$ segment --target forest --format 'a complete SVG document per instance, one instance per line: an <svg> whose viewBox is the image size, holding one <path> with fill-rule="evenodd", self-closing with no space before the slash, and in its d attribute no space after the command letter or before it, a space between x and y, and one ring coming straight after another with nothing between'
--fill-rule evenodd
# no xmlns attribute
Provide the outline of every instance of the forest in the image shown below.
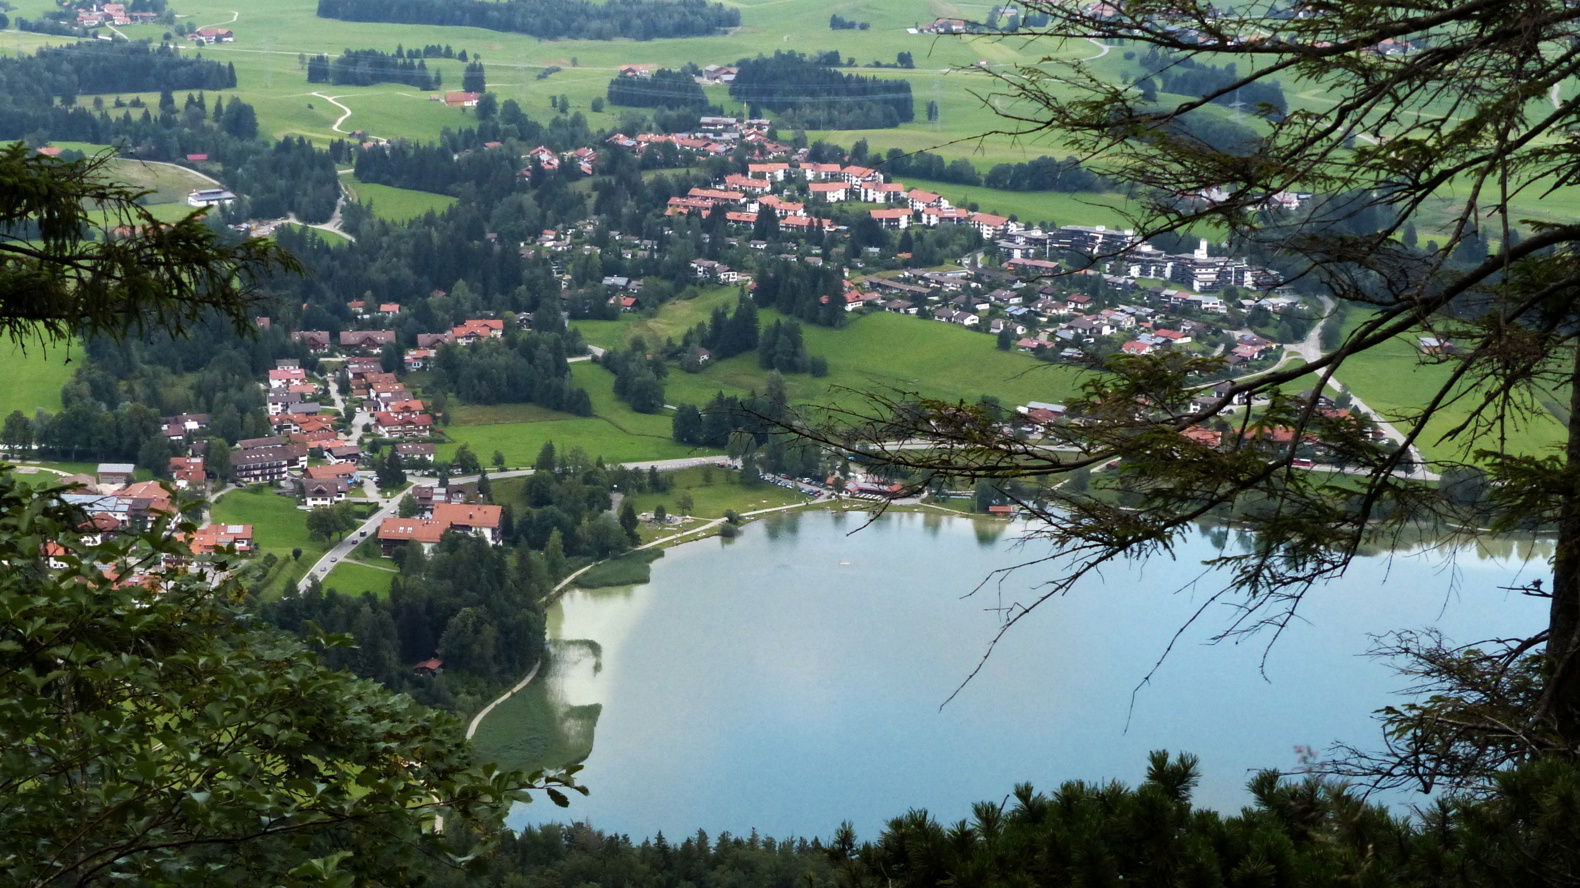
<svg viewBox="0 0 1580 888"><path fill-rule="evenodd" d="M1236 813L1221 813L1193 806L1192 792L1201 775L1195 756L1152 753L1141 784L1071 781L1049 792L1022 783L972 806L969 816L947 821L924 809L896 812L877 836L863 841L848 824L815 839L698 832L684 837L632 837L605 833L585 823L539 825L505 837L482 876L449 873L437 885L615 888L638 885L708 888L936 888L941 885L1198 886L1370 886L1374 888L1489 888L1513 885L1570 885L1580 862L1573 818L1544 812L1571 811L1580 801L1575 765L1549 759L1508 772L1488 798L1444 798L1429 806L1419 820L1407 821L1349 789L1267 771L1250 778L1251 802Z"/></svg>
<svg viewBox="0 0 1580 888"><path fill-rule="evenodd" d="M346 49L333 60L322 54L309 58L307 68L307 78L310 83L328 82L332 84L366 86L382 82L400 83L422 90L437 90L443 79L438 71L429 71L422 58L412 59L371 49L357 50Z"/></svg>
<svg viewBox="0 0 1580 888"><path fill-rule="evenodd" d="M685 73L668 69L659 69L647 77L618 76L610 81L607 92L607 99L611 104L636 107L656 107L702 109L709 105L700 85L693 77Z"/></svg>
<svg viewBox="0 0 1580 888"><path fill-rule="evenodd" d="M1140 84L1144 97L1150 89L1155 99L1157 85L1151 83L1150 78L1156 78L1163 91L1188 96L1203 96L1224 89L1241 79L1234 61L1218 67L1189 56L1159 51L1154 47L1139 61L1147 76ZM1259 80L1241 85L1238 89L1212 99L1216 103L1232 106L1243 105L1248 112L1263 104L1272 112L1272 120L1280 120L1287 111L1287 104L1280 81Z"/></svg>
<svg viewBox="0 0 1580 888"><path fill-rule="evenodd" d="M37 95L58 98L100 93L156 92L163 90L214 90L236 87L235 66L203 58L200 53L180 53L176 48L140 42L119 42L85 41L67 46L39 48L32 56L20 55L0 58L0 90L14 103L39 102Z"/></svg>
<svg viewBox="0 0 1580 888"><path fill-rule="evenodd" d="M573 335L566 336L562 327L558 333L512 334L502 341L493 340L466 347L447 345L438 350L429 384L430 390L448 392L468 403L533 403L550 409L582 416L592 416L592 405L586 392L571 385L568 350L580 351L580 340ZM546 322L560 310L556 296L538 302L541 307L536 314Z"/></svg>
<svg viewBox="0 0 1580 888"><path fill-rule="evenodd" d="M741 24L739 11L708 0L609 0L600 3L587 0L506 0L497 3L486 0L318 0L318 17L357 21L473 27L526 34L546 39L610 40L618 38L640 40L704 36Z"/></svg>
<svg viewBox="0 0 1580 888"><path fill-rule="evenodd" d="M731 97L755 109L767 108L779 113L781 127L804 129L863 129L892 127L913 120L914 114L911 86L908 81L890 80L845 73L797 52L776 51L773 56L739 60L737 76L729 89Z"/></svg>
<svg viewBox="0 0 1580 888"><path fill-rule="evenodd" d="M336 151L345 157L344 143L332 143L327 154L302 139L285 139L273 144L260 139L256 111L242 100L190 92L178 103L175 90L203 90L205 84L235 85L232 67L140 43L84 43L0 61L0 139L65 140L121 145L122 156L179 163L189 154L206 154L241 199L227 209L228 218L277 218L293 212L305 222L324 222L330 217L340 194L334 159ZM91 89L160 91L158 106L150 109L141 99L105 101L97 95L89 107L77 103L76 96Z"/></svg>

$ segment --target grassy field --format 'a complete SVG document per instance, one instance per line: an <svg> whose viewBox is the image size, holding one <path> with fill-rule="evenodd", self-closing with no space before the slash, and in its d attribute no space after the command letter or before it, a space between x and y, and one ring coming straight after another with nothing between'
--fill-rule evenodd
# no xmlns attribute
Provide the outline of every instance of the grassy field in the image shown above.
<svg viewBox="0 0 1580 888"><path fill-rule="evenodd" d="M978 205L979 211L1014 217L1025 224L1045 227L1065 225L1099 225L1122 228L1131 226L1124 214L1127 203L1125 196L1115 193L1013 192L977 186L967 186L903 176L899 180L908 186L939 194L956 206ZM1140 208L1131 206L1133 212L1141 212Z"/></svg>
<svg viewBox="0 0 1580 888"><path fill-rule="evenodd" d="M660 344L669 339L680 340L686 331L709 319L714 309L720 306L732 311L738 299L739 288L731 286L698 288L695 298L674 300L662 306L661 311L653 314L627 314L613 321L581 320L572 322L571 326L580 331L586 342L605 348L626 348L632 337L640 335L648 344Z"/></svg>
<svg viewBox="0 0 1580 888"><path fill-rule="evenodd" d="M310 540L306 526L306 513L297 509L294 498L277 495L269 485L256 485L227 493L213 505L212 520L217 523L253 525L255 546L260 553L274 553L283 566L271 583L268 592L278 595L301 580L307 571L330 547L330 542ZM300 560L293 560L291 551L299 547L304 552Z"/></svg>
<svg viewBox="0 0 1580 888"><path fill-rule="evenodd" d="M402 222L419 217L429 212L441 212L454 204L456 199L449 196L358 181L352 176L342 177L357 201L368 205L376 218L396 222Z"/></svg>
<svg viewBox="0 0 1580 888"><path fill-rule="evenodd" d="M664 493L647 492L626 497L638 514L649 513L662 503L669 514L681 514L677 503L682 492L689 493L693 499L692 516L708 519L723 517L727 510L743 513L755 510L805 502L806 496L766 482L750 486L739 484L739 472L724 469L694 468L664 474L673 486Z"/></svg>
<svg viewBox="0 0 1580 888"><path fill-rule="evenodd" d="M1042 57L1083 58L1097 53L1085 40L1065 48L1007 40L942 38L906 31L939 15L981 16L981 9L940 1L921 7L871 0L841 6L841 14L871 23L870 31L838 33L827 28L830 8L817 0L734 0L742 13L742 26L729 34L674 40L632 41L540 40L529 36L466 28L345 22L317 18L313 0L281 0L239 11L222 0L186 0L175 8L193 26L223 25L235 31L237 42L201 48L204 56L235 64L240 82L236 92L257 108L261 128L273 136L301 135L322 143L359 129L380 137L436 138L441 128L467 126L471 113L431 101L429 95L394 84L354 87L307 84L301 56L323 52L333 55L348 47L384 49L440 42L485 58L491 90L502 99L516 99L532 116L547 116L551 96L566 95L573 111L585 114L595 129L615 124L621 108L591 112L590 101L603 95L618 66L634 62L663 65L726 63L778 49L818 52L834 48L860 65L877 61L893 63L898 52L912 52L918 68L862 71L912 83L918 120L894 130L808 134L848 143L865 136L874 147L931 148L959 142L950 152L985 166L1059 152L1062 146L1000 139L969 146L962 142L995 127L993 82L977 63L997 68ZM0 51L23 52L62 40L10 31L0 41ZM459 88L463 64L450 60L428 60L429 69L442 73L445 89ZM52 7L48 0L19 0L13 15L35 16ZM160 28L126 28L128 36L158 38ZM929 100L939 103L939 120L928 122L923 109ZM342 112L325 98L333 96L353 113L334 130ZM709 97L733 107L721 89L711 89ZM563 69L542 81L536 75L549 65Z"/></svg>
<svg viewBox="0 0 1580 888"><path fill-rule="evenodd" d="M440 459L450 459L459 445L466 442L486 464L496 449L503 453L508 465L529 465L545 443L552 442L560 452L579 447L592 457L603 457L606 461L623 462L675 458L697 455L696 451L667 439L627 433L600 417L535 422L501 423L473 426L452 425L445 430L453 440L438 447Z"/></svg>
<svg viewBox="0 0 1580 888"><path fill-rule="evenodd" d="M527 404L467 405L454 409L454 422L445 429L452 442L439 445L438 456L448 460L463 442L487 464L496 450L504 455L507 466L529 466L545 443L552 441L561 452L580 446L591 458L602 457L607 461L624 462L692 456L699 452L671 440L671 414L667 411L652 415L637 414L613 395L614 375L588 362L571 365L574 384L588 391L596 416L578 417Z"/></svg>
<svg viewBox="0 0 1580 888"><path fill-rule="evenodd" d="M1385 416L1406 416L1428 403L1450 376L1454 364L1422 363L1414 335L1406 335L1347 359L1337 376L1338 380L1369 406ZM1524 422L1510 425L1507 443L1486 439L1475 442L1470 447L1503 450L1510 453L1547 456L1564 441L1564 428L1551 413L1539 408ZM1428 423L1418 445L1428 460L1456 459L1465 456L1465 444L1441 440L1443 435L1468 417L1475 395L1466 388L1458 398L1446 404ZM1346 322L1346 333L1364 320L1363 314L1354 311ZM1567 404L1567 392L1555 398L1560 403Z"/></svg>
<svg viewBox="0 0 1580 888"><path fill-rule="evenodd" d="M61 388L70 380L74 367L66 363L72 354L69 347L52 347L46 350L34 343L24 350L14 343L7 343L0 346L6 356L4 361L8 382L0 388L0 418L18 410L31 419L37 409L55 412L61 409Z"/></svg>
<svg viewBox="0 0 1580 888"><path fill-rule="evenodd" d="M803 324L804 336L809 353L826 357L831 371L826 378L795 374L785 377L791 400L808 405L850 401L859 393L918 392L926 396L952 400L974 400L987 393L1013 404L1037 399L1056 403L1073 393L1080 377L1073 369L1040 362L1023 353L997 351L994 337L949 324L887 313L853 317L845 328L836 330ZM668 402L703 404L718 391L737 394L764 390L768 373L759 367L755 352L711 364L701 373L672 372L665 383ZM761 312L764 324L779 318L774 311Z"/></svg>
<svg viewBox="0 0 1580 888"><path fill-rule="evenodd" d="M358 595L369 592L377 596L382 597L388 594L392 579L397 576L396 572L366 564L344 559L333 568L323 582L325 589L337 589L341 594Z"/></svg>

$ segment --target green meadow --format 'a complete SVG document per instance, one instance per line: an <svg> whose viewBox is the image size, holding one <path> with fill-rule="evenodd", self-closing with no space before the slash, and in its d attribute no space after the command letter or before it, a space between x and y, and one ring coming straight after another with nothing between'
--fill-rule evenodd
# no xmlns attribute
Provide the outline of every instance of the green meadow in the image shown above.
<svg viewBox="0 0 1580 888"><path fill-rule="evenodd" d="M351 88L307 83L302 57L352 48L394 49L441 42L484 58L491 88L501 100L515 99L533 116L546 116L551 98L563 94L595 129L616 124L622 109L610 105L597 114L589 108L622 64L641 63L668 66L722 64L781 49L814 53L833 49L862 66L875 61L893 65L898 52L911 52L916 69L863 69L861 73L910 81L917 104L917 120L894 130L808 133L847 144L865 136L874 147L915 150L965 142L998 126L993 107L1013 108L992 94L1003 91L990 73L1006 73L1014 63L1035 62L1045 56L1073 59L1096 55L1097 47L1083 41L1061 48L993 38L935 37L906 31L942 15L981 15L979 7L939 2L912 5L877 0L841 5L840 14L872 24L867 32L829 30L830 6L814 0L736 0L744 23L731 33L697 38L645 41L540 40L534 37L468 28L345 22L316 17L314 0L280 0L238 11L222 0L181 0L174 8L192 26L222 25L236 32L236 42L195 49L206 56L235 64L240 82L235 92L257 108L261 128L276 136L301 135L322 143L359 130L381 137L435 138L443 127L467 126L471 112L443 106L428 94L393 84ZM974 146L975 160L984 165L1030 159L1060 148L1034 140L989 140ZM9 31L0 40L0 52L25 52L63 39ZM441 91L459 89L463 64L452 60L430 59L427 64L443 76ZM46 0L20 0L13 15L38 15L52 5ZM129 37L159 39L164 31L156 25L123 28ZM735 107L721 88L710 88L710 96L728 108ZM931 100L939 105L938 121L926 121L925 106ZM331 96L353 112L341 122L344 112L326 99ZM536 76L551 65L562 69L543 80Z"/></svg>
<svg viewBox="0 0 1580 888"><path fill-rule="evenodd" d="M808 353L828 359L830 372L825 378L793 373L784 377L793 402L825 405L835 400L849 400L860 392L917 392L928 397L973 401L987 393L1011 403L1039 400L1056 402L1074 393L1080 375L1070 368L1045 363L1017 351L998 351L995 337L959 326L888 313L851 316L845 327L836 330L802 323ZM666 303L654 316L630 315L615 321L574 321L588 342L607 348L623 347L636 335L653 344L682 336L687 329L706 319L715 306L733 306L736 296L733 288L717 288L696 298ZM666 379L666 401L671 404L702 404L718 392L739 395L764 391L769 372L759 367L755 351L712 363L696 374L673 369ZM602 384L587 385L600 374L612 382L612 377L590 364L580 364L573 371L578 384L589 390L596 412L603 417L623 407ZM783 319L776 311L762 310L759 317L765 325ZM628 419L633 426L651 428L650 418ZM959 372L965 366L973 368L969 375Z"/></svg>
<svg viewBox="0 0 1580 888"><path fill-rule="evenodd" d="M1122 194L1102 192L1018 192L932 181L909 176L901 176L897 179L910 187L939 194L956 206L977 205L979 211L1017 218L1023 224L1041 226L1046 223L1053 227L1064 225L1106 226L1112 228L1134 227L1125 214L1143 212L1139 206L1130 202Z"/></svg>
<svg viewBox="0 0 1580 888"><path fill-rule="evenodd" d="M1457 364L1424 360L1417 347L1416 334L1406 334L1347 359L1337 374L1338 380L1366 404L1386 417L1408 417L1432 400L1450 377ZM1537 403L1524 420L1510 423L1507 443L1488 436L1468 443L1464 435L1457 441L1445 441L1443 436L1468 418L1481 397L1480 391L1465 384L1455 389L1453 395L1427 424L1418 444L1428 461L1463 459L1471 449L1485 448L1532 456L1550 455L1564 440L1564 426L1549 408ZM1558 394L1544 393L1541 398L1561 406L1568 403L1567 391ZM1346 331L1352 330L1365 319L1358 311L1346 321Z"/></svg>
<svg viewBox="0 0 1580 888"><path fill-rule="evenodd" d="M234 524L249 524L253 526L255 547L259 553L273 553L280 563L268 585L270 595L282 594L305 576L306 571L330 548L331 542L310 540L306 525L306 512L299 510L293 497L278 495L270 485L256 485L227 492L214 503L210 519L215 523ZM303 553L299 560L293 559L292 550L301 548Z"/></svg>
<svg viewBox="0 0 1580 888"><path fill-rule="evenodd" d="M0 346L7 378L6 384L0 387L0 417L18 410L30 419L38 409L54 412L61 410L61 388L70 380L74 367L67 363L70 359L75 345L43 347L33 342L24 348L11 341Z"/></svg>
<svg viewBox="0 0 1580 888"><path fill-rule="evenodd" d="M1013 405L1030 400L1057 402L1070 396L1078 385L1079 374L1071 368L1045 363L1017 351L997 351L995 337L949 324L889 313L853 317L845 327L837 330L802 324L808 353L828 359L829 375L819 378L804 374L790 374L784 378L792 401L803 404L855 403L865 393L889 394L914 393L938 399L975 401L986 393ZM741 395L765 389L769 371L760 368L754 352L710 364L700 373L672 372L665 382L668 402L702 404L718 392ZM760 313L765 324L779 318L774 311Z"/></svg>
<svg viewBox="0 0 1580 888"><path fill-rule="evenodd" d="M351 191L356 201L367 205L377 219L395 222L402 222L422 216L430 211L439 213L456 203L456 198L443 195L370 183L361 182L353 176L345 176L341 178Z"/></svg>
<svg viewBox="0 0 1580 888"><path fill-rule="evenodd" d="M806 502L806 496L766 482L750 485L740 484L740 473L730 469L704 467L685 469L665 475L672 487L663 493L647 492L628 496L624 502L630 502L637 513L649 513L662 504L670 515L682 514L678 501L682 493L690 494L693 502L689 515L705 519L722 518L727 510L739 513Z"/></svg>
<svg viewBox="0 0 1580 888"><path fill-rule="evenodd" d="M370 593L381 598L388 594L392 580L399 574L394 570L343 558L329 573L323 581L324 588L336 590L345 595L358 595Z"/></svg>

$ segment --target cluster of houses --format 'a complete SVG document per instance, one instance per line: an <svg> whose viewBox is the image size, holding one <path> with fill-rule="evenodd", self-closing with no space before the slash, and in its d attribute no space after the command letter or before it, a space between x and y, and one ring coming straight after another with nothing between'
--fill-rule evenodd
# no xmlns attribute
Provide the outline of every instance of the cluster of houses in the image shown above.
<svg viewBox="0 0 1580 888"><path fill-rule="evenodd" d="M721 208L731 224L754 225L760 212L773 211L781 228L812 230L834 228L832 221L808 214L805 203L823 205L850 202L880 204L884 207L869 210L870 216L886 229L904 229L914 223L932 227L942 224L967 224L976 228L987 238L1006 236L1020 230L1022 225L1006 217L954 207L941 195L886 181L884 174L875 169L857 165L792 160L749 163L747 174L730 174L711 188L693 187L687 195L670 198L667 214L709 213ZM806 195L803 203L785 199L790 190Z"/></svg>
<svg viewBox="0 0 1580 888"><path fill-rule="evenodd" d="M1220 295L1159 286L1141 288L1134 278L1085 270L1054 281L1048 277L1063 266L1052 260L1022 258L1008 260L1001 266L924 271L916 270L852 278L842 293L845 311L873 310L921 317L1015 338L1015 347L1032 353L1052 348L1060 359L1080 360L1089 356L1098 341L1120 336L1116 351L1138 355L1176 347L1211 348L1203 340L1219 340L1233 312L1245 312L1260 308L1276 315L1302 306L1294 296L1266 295L1226 302ZM1230 367L1250 369L1249 365L1282 352L1278 344L1252 333L1243 333L1223 351ZM1094 275L1102 277L1105 285L1122 302L1104 307L1079 285ZM1056 242L1066 243L1080 233L1062 230Z"/></svg>
<svg viewBox="0 0 1580 888"><path fill-rule="evenodd" d="M89 6L78 10L76 21L77 27L97 27L105 25L122 26L149 23L157 19L158 14L151 11L136 11L128 12L124 3L104 3Z"/></svg>
<svg viewBox="0 0 1580 888"><path fill-rule="evenodd" d="M494 545L500 544L501 506L469 501L440 501L437 497L447 491L467 489L457 484L447 488L418 487L413 489L413 495L419 505L419 515L409 518L393 517L382 520L377 535L384 556L390 556L397 548L416 543L426 551L432 549L446 532L454 531L476 535Z"/></svg>
<svg viewBox="0 0 1580 888"><path fill-rule="evenodd" d="M137 481L135 464L101 463L93 475L80 474L63 476L61 483L75 488L61 497L64 504L82 511L80 538L85 545L95 546L115 536L145 533L160 519L175 514L177 508L168 489L158 481ZM253 529L251 525L210 525L180 539L194 556L208 555L221 548L232 548L242 554L253 550ZM157 588L168 571L185 566L186 559L169 557L134 566L105 564L99 568L120 584ZM171 458L170 469L177 490L207 491L203 458L195 455ZM47 566L55 570L66 569L67 548L53 539L42 547L41 554Z"/></svg>

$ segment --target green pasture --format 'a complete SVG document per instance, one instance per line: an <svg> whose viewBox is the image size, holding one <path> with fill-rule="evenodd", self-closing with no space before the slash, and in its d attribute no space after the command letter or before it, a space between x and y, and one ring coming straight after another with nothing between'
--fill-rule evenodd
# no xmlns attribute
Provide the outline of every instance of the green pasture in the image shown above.
<svg viewBox="0 0 1580 888"><path fill-rule="evenodd" d="M270 587L271 591L278 593L290 588L304 576L309 568L330 548L332 542L310 540L306 525L306 512L297 509L295 498L277 495L270 485L256 485L228 492L212 504L211 519L214 523L253 525L255 546L260 553L274 553L282 565ZM302 548L303 554L300 560L292 560L293 548Z"/></svg>
<svg viewBox="0 0 1580 888"><path fill-rule="evenodd" d="M440 459L451 459L460 443L468 444L484 463L488 463L496 450L503 453L508 465L530 465L545 443L552 442L561 453L580 446L591 458L602 457L607 462L629 462L694 456L700 453L669 439L629 433L598 416L551 421L491 424L472 426L453 425L445 429L452 442L439 445L438 452Z"/></svg>
<svg viewBox="0 0 1580 888"><path fill-rule="evenodd" d="M860 393L895 394L909 391L940 399L976 401L983 394L995 395L1009 405L1037 399L1056 403L1070 397L1078 384L1079 374L1071 368L1041 362L1023 353L997 351L995 337L949 324L889 313L853 317L844 328L837 330L802 324L808 353L827 358L830 372L825 378L793 373L785 377L790 398L796 403L815 404L853 401ZM711 364L701 373L672 372L666 380L667 402L703 404L718 391L740 395L765 389L768 372L760 368L754 352ZM767 309L760 314L766 324L780 317Z"/></svg>
<svg viewBox="0 0 1580 888"><path fill-rule="evenodd" d="M978 186L968 186L903 176L898 178L907 186L938 194L957 206L963 207L975 203L982 212L1014 217L1025 225L1040 225L1045 222L1055 227L1065 225L1099 225L1115 228L1133 227L1125 213L1141 213L1143 208L1130 202L1121 194L1101 192L1014 192Z"/></svg>
<svg viewBox="0 0 1580 888"><path fill-rule="evenodd" d="M827 404L837 395L847 398L849 392L917 391L936 398L975 400L982 394L992 394L1014 404L1030 400L1060 401L1075 391L1076 371L1040 362L1022 353L997 351L995 337L960 327L892 313L852 316L845 327L837 330L802 324L809 353L828 359L831 373L822 379L796 373L785 376L790 397L797 403ZM623 346L636 334L653 343L678 336L708 316L714 305L734 305L734 289L723 288L694 300L665 303L654 316L630 315L616 321L574 323L589 342L606 348ZM768 372L760 368L754 352L709 364L701 373L691 374L673 367L666 380L666 402L703 404L717 392L740 395L765 390ZM598 414L604 417L623 406L612 398L612 376L585 363L575 368L577 383L588 390ZM777 313L766 309L759 314L765 324L781 318ZM631 413L629 423L643 428L650 420ZM963 378L958 368L971 365L973 372ZM600 373L609 381L595 383ZM610 386L602 402L600 391Z"/></svg>
<svg viewBox="0 0 1580 888"><path fill-rule="evenodd" d="M66 363L72 356L72 348L68 346L53 346L46 348L36 343L29 343L25 348L12 341L0 346L0 353L4 353L7 383L0 387L0 418L18 410L31 419L36 411L42 409L53 413L61 409L61 389L71 378L74 368Z"/></svg>
<svg viewBox="0 0 1580 888"><path fill-rule="evenodd" d="M934 37L905 30L949 13L980 17L982 9L938 2L914 7L873 0L840 6L840 14L872 23L869 31L832 31L827 26L832 7L814 0L737 0L744 23L731 34L674 40L634 41L540 40L530 36L466 28L347 22L317 18L315 0L281 0L240 10L221 0L184 0L175 9L192 26L222 25L236 32L237 42L193 49L206 57L234 63L240 82L236 92L257 108L261 128L274 136L303 135L321 143L358 129L382 137L436 138L441 128L467 126L470 112L445 107L422 93L394 83L356 88L307 83L301 56L324 53L334 56L346 48L394 49L441 42L484 58L491 90L502 100L515 98L533 117L548 117L550 96L565 95L596 129L618 121L619 109L611 106L599 115L589 111L591 99L602 96L620 64L645 63L671 67L725 63L781 49L813 53L834 49L861 65L876 61L892 64L901 50L914 54L916 69L862 69L861 73L911 81L919 120L893 131L843 131L824 135L847 144L865 136L872 144L911 150L937 147L996 128L990 101L996 83L975 65L982 61L996 70L1049 55L1078 59L1096 54L1096 47L1084 41L1061 47L997 38ZM983 146L982 163L1025 160L1053 150L1050 145L998 142ZM64 40L11 31L0 34L0 52L25 52ZM442 92L460 88L462 63L430 59L427 66L443 75ZM13 15L37 15L51 7L46 0L20 0ZM164 30L156 25L124 28L129 37L158 39ZM334 125L344 112L320 97L333 96L353 110L337 132ZM940 120L925 121L926 102L939 102ZM563 69L541 81L536 75L551 65ZM730 105L721 90L710 88L710 94Z"/></svg>
<svg viewBox="0 0 1580 888"><path fill-rule="evenodd" d="M1335 377L1356 396L1385 417L1405 417L1417 412L1434 398L1453 373L1454 363L1424 363L1417 347L1415 334L1406 334L1347 359ZM1538 404L1529 416L1509 423L1506 443L1488 437L1468 443L1469 450L1484 448L1525 455L1549 455L1566 440L1562 423L1549 411ZM1466 419L1480 398L1479 391L1462 385L1428 423L1418 442L1428 461L1462 459L1467 453L1466 435L1455 441L1443 441L1443 435ZM1346 322L1346 332L1354 329L1366 316L1354 311ZM1566 391L1556 396L1547 393L1544 398L1565 406L1569 398Z"/></svg>
<svg viewBox="0 0 1580 888"><path fill-rule="evenodd" d="M452 408L453 423L445 429L451 441L438 447L439 459L451 459L459 446L465 442L484 463L490 463L496 450L504 455L507 466L529 466L545 443L552 442L561 453L580 446L591 458L603 457L606 461L627 462L697 455L694 451L670 439L671 416L669 412L648 416L636 413L613 396L613 375L589 363L573 364L574 383L588 391L597 416L579 417L528 404L464 405Z"/></svg>
<svg viewBox="0 0 1580 888"><path fill-rule="evenodd" d="M648 492L630 495L624 501L631 503L637 514L653 512L656 506L662 504L670 515L682 514L677 501L682 491L692 495L693 506L689 513L693 517L711 519L723 517L727 510L739 513L806 502L806 496L767 482L750 485L740 484L740 474L736 470L702 466L663 474L672 485L671 489L662 493Z"/></svg>
<svg viewBox="0 0 1580 888"><path fill-rule="evenodd" d="M626 434L668 440L671 433L671 415L667 410L656 414L642 414L632 410L614 395L614 374L591 362L581 362L571 366L573 386L586 390L591 400L595 415Z"/></svg>
<svg viewBox="0 0 1580 888"><path fill-rule="evenodd" d="M431 211L437 213L442 212L457 202L454 197L426 192L362 182L351 176L342 177L358 202L368 205L376 218L394 222L402 222L419 217Z"/></svg>
<svg viewBox="0 0 1580 888"><path fill-rule="evenodd" d="M677 299L664 304L658 312L629 313L614 321L577 320L571 323L588 343L607 349L625 348L634 336L641 336L649 345L659 345L670 339L680 341L686 331L709 320L714 309L720 307L733 311L739 297L739 288L731 286L700 288L692 299Z"/></svg>
<svg viewBox="0 0 1580 888"><path fill-rule="evenodd" d="M334 589L345 595L360 595L364 593L371 593L379 597L383 597L388 594L392 579L398 575L395 571L345 559L334 566L323 583L325 589Z"/></svg>

